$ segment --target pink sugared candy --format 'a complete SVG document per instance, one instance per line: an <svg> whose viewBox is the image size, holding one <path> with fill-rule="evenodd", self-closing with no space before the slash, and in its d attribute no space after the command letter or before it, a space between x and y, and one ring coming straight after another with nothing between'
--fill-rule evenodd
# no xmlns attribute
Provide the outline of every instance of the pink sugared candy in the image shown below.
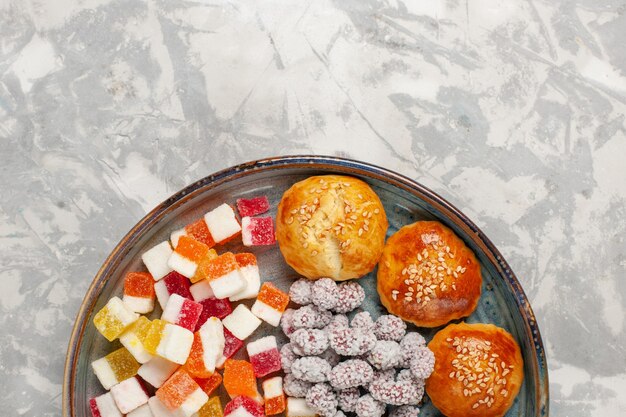
<svg viewBox="0 0 626 417"><path fill-rule="evenodd" d="M229 402L226 406L224 410L224 417L228 416L235 417L263 417L265 416L263 408L259 403L248 397L244 396L238 396Z"/></svg>
<svg viewBox="0 0 626 417"><path fill-rule="evenodd" d="M148 402L149 397L145 388L141 380L135 376L131 378L127 379L112 387L110 392L118 408L123 414L127 414L132 411Z"/></svg>
<svg viewBox="0 0 626 417"><path fill-rule="evenodd" d="M276 340L274 336L267 336L247 344L247 351L256 377L260 378L270 374L281 370L281 357L277 345Z"/></svg>
<svg viewBox="0 0 626 417"><path fill-rule="evenodd" d="M91 412L93 417L124 417L120 411L117 407L111 393L106 393L97 397L90 399L89 403Z"/></svg>
<svg viewBox="0 0 626 417"><path fill-rule="evenodd" d="M224 337L225 341L224 348L222 355L218 360L216 365L219 369L224 365L225 361L230 358L236 353L240 350L243 345L243 341L235 337L228 329L224 328Z"/></svg>
<svg viewBox="0 0 626 417"><path fill-rule="evenodd" d="M194 331L203 310L203 305L174 293L170 296L162 315L161 319L173 324L178 325L191 331Z"/></svg>
<svg viewBox="0 0 626 417"><path fill-rule="evenodd" d="M229 315L232 311L231 302L227 299L208 298L199 302L203 308L202 312L196 325L196 331L198 331L207 321L210 317L216 317L222 319Z"/></svg>
<svg viewBox="0 0 626 417"><path fill-rule="evenodd" d="M242 241L245 246L252 246L271 245L275 243L275 236L273 220L271 217L242 217Z"/></svg>
<svg viewBox="0 0 626 417"><path fill-rule="evenodd" d="M246 217L259 215L264 213L268 211L270 207L269 202L267 196L260 196L249 199L245 199L241 198L236 201L238 210L241 217Z"/></svg>
<svg viewBox="0 0 626 417"><path fill-rule="evenodd" d="M192 299L189 280L182 275L175 271L172 271L154 285L157 298L162 309L166 307L170 297L173 294L177 294L185 298Z"/></svg>

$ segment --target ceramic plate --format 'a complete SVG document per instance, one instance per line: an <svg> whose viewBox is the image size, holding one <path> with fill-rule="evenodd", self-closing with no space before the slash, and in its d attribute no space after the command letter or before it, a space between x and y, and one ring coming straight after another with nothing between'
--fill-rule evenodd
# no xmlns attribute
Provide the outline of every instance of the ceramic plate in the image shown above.
<svg viewBox="0 0 626 417"><path fill-rule="evenodd" d="M104 392L89 366L92 361L120 346L117 340L112 346L95 329L92 323L93 315L114 295L121 296L125 274L130 271L145 270L139 257L143 251L168 238L171 231L202 217L205 212L223 202L234 203L237 198L266 194L269 198L273 216L283 192L296 182L312 175L327 174L342 174L355 176L369 183L382 200L389 220L388 237L404 225L420 220L438 220L454 230L475 253L482 267L483 281L483 294L476 310L466 321L492 323L507 329L520 344L525 364L525 381L507 417L542 417L548 415L548 376L544 351L538 327L528 301L518 281L496 248L467 217L435 193L410 179L388 170L360 162L332 157L294 156L255 161L224 170L194 183L166 200L140 221L121 241L106 260L90 286L78 313L68 348L64 382L63 409L65 417L90 417L88 399ZM257 256L263 280L271 281L286 291L298 274L285 264L276 246L252 249ZM376 292L374 271L359 281L366 291L367 296L363 307L375 317L384 312ZM252 337L268 334L280 336L274 328L264 323ZM437 416L442 415L426 401L420 416ZM243 251L241 244L233 243L219 249ZM436 330L418 329L429 339ZM227 400L225 393L221 391L223 406Z"/></svg>

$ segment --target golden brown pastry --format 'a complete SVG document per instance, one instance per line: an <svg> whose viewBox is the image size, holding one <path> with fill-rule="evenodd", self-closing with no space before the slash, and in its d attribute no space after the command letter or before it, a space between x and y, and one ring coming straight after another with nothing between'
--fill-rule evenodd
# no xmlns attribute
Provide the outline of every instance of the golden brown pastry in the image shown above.
<svg viewBox="0 0 626 417"><path fill-rule="evenodd" d="M426 382L426 391L434 405L447 417L496 417L503 416L511 406L520 389L524 377L523 362L519 346L510 334L503 329L491 324L471 324L462 323L450 325L437 333L427 347L435 354L435 369Z"/></svg>
<svg viewBox="0 0 626 417"><path fill-rule="evenodd" d="M437 327L455 319L470 315L475 308L481 293L482 278L479 264L471 250L448 228L436 221L419 221L410 225L404 226L387 240L379 265L377 277L377 288L382 303L390 313L394 314L421 327Z"/></svg>
<svg viewBox="0 0 626 417"><path fill-rule="evenodd" d="M388 225L386 215L380 200L371 188L364 182L352 177L333 175L311 177L297 183L285 192L278 206L276 221L276 236L281 251L287 263L299 273L310 279L329 277L337 281L361 277L373 269L380 258Z"/></svg>

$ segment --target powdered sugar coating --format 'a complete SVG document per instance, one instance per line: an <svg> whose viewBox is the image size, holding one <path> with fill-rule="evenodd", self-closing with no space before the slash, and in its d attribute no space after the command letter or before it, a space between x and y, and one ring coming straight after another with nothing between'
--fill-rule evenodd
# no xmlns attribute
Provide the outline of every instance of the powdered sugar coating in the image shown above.
<svg viewBox="0 0 626 417"><path fill-rule="evenodd" d="M416 350L414 357L410 361L410 368L411 372L415 378L421 379L425 379L429 377L432 373L434 369L435 358L433 352L425 346L424 346Z"/></svg>
<svg viewBox="0 0 626 417"><path fill-rule="evenodd" d="M292 374L297 378L304 381L315 383L324 382L327 380L332 368L330 364L325 360L321 358L313 356L307 356L305 357L299 358L294 361L291 367Z"/></svg>
<svg viewBox="0 0 626 417"><path fill-rule="evenodd" d="M333 309L334 312L339 313L347 313L354 310L361 305L365 298L365 293L362 287L358 283L353 281L354 282L345 282L338 285L338 289L339 295L337 304Z"/></svg>
<svg viewBox="0 0 626 417"><path fill-rule="evenodd" d="M406 323L400 318L393 315L382 315L375 321L374 331L378 340L393 341L400 341L404 337L406 330Z"/></svg>
<svg viewBox="0 0 626 417"><path fill-rule="evenodd" d="M304 398L309 389L313 386L311 383L297 379L293 374L290 373L285 375L283 382L283 389L285 393L289 396L293 397Z"/></svg>
<svg viewBox="0 0 626 417"><path fill-rule="evenodd" d="M376 343L376 339L373 333L365 331L359 328L348 328L340 327L331 330L328 335L330 345L339 355L346 356L357 356L362 355L370 351Z"/></svg>
<svg viewBox="0 0 626 417"><path fill-rule="evenodd" d="M281 363L282 367L285 373L291 373L291 366L298 357L294 351L293 352L293 347L291 343L287 343L280 348Z"/></svg>
<svg viewBox="0 0 626 417"><path fill-rule="evenodd" d="M320 309L316 306L312 305L306 305L295 311L292 318L293 327L297 329L302 328L323 328L330 323L332 316L332 312Z"/></svg>
<svg viewBox="0 0 626 417"><path fill-rule="evenodd" d="M359 328L363 330L368 332L372 332L374 328L374 322L369 312L364 311L356 314L352 319L350 325L354 328Z"/></svg>
<svg viewBox="0 0 626 417"><path fill-rule="evenodd" d="M318 412L322 417L334 417L337 411L338 402L336 395L331 386L326 383L319 383L312 386L307 393L305 398L307 405Z"/></svg>
<svg viewBox="0 0 626 417"><path fill-rule="evenodd" d="M378 369L385 370L394 368L401 362L401 354L400 345L396 342L393 341L379 340L368 354L367 357L367 361L373 366Z"/></svg>
<svg viewBox="0 0 626 417"><path fill-rule="evenodd" d="M386 404L395 405L417 405L423 396L424 390L423 384L413 380L402 380L394 381L393 379L381 378L370 383L369 390L373 398Z"/></svg>
<svg viewBox="0 0 626 417"><path fill-rule="evenodd" d="M358 387L354 387L336 391L337 395L338 403L339 408L345 412L354 412L357 402L360 397L360 392Z"/></svg>
<svg viewBox="0 0 626 417"><path fill-rule="evenodd" d="M303 328L297 330L291 334L290 339L292 344L296 346L306 355L321 355L329 346L328 338L324 330L316 329L309 329Z"/></svg>
<svg viewBox="0 0 626 417"><path fill-rule="evenodd" d="M332 331L334 329L342 327L344 328L348 328L349 326L349 318L344 314L337 314L332 316L331 320L328 324L324 329L328 332Z"/></svg>
<svg viewBox="0 0 626 417"><path fill-rule="evenodd" d="M289 293L290 300L297 304L302 305L306 305L311 303L311 291L313 282L305 278L301 278L293 283L290 288Z"/></svg>
<svg viewBox="0 0 626 417"><path fill-rule="evenodd" d="M366 394L358 399L355 409L356 415L359 417L382 417L385 411L385 404L382 403L374 399L370 394Z"/></svg>
<svg viewBox="0 0 626 417"><path fill-rule="evenodd" d="M340 390L361 386L365 386L373 379L373 371L371 366L366 362L360 359L351 359L340 363L333 368L329 375L329 381L333 388Z"/></svg>
<svg viewBox="0 0 626 417"><path fill-rule="evenodd" d="M401 380L412 381L415 379L409 369L403 369L399 371L396 377L396 380L400 381Z"/></svg>
<svg viewBox="0 0 626 417"><path fill-rule="evenodd" d="M296 310L289 308L283 312L280 321L280 325L282 330L285 335L289 337L296 329L293 325L293 316Z"/></svg>
<svg viewBox="0 0 626 417"><path fill-rule="evenodd" d="M416 351L421 347L426 346L426 342L423 336L416 332L407 332L400 342L400 345L402 357L400 364L401 367L406 368L410 367L411 360L415 355Z"/></svg>
<svg viewBox="0 0 626 417"><path fill-rule="evenodd" d="M314 282L311 291L311 302L324 310L330 310L334 308L339 301L339 290L335 281L330 278L320 278Z"/></svg>
<svg viewBox="0 0 626 417"><path fill-rule="evenodd" d="M419 415L420 411L418 407L406 405L405 406L395 407L391 412L389 416L390 417L416 417Z"/></svg>

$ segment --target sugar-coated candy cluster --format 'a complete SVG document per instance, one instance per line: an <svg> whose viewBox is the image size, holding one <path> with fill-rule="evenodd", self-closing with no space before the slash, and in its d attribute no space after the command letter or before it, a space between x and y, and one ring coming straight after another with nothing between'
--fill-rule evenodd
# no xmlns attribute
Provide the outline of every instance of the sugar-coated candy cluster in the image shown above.
<svg viewBox="0 0 626 417"><path fill-rule="evenodd" d="M308 412L323 417L341 417L353 412L358 417L381 417L388 411L397 417L416 416L419 412L417 406L424 394L424 381L432 372L434 365L434 354L426 347L424 338L416 332L406 332L407 326L400 318L392 315L383 315L374 320L367 311L353 313L351 321L347 315L360 307L365 297L362 287L355 281L338 283L326 277L315 281L301 279L293 283L289 292L290 299L302 307L286 310L281 319L281 328L290 341L280 349L282 366L286 374L284 381L284 392L289 395L287 409L289 415L289 404L300 411L290 413L295 416Z"/></svg>

